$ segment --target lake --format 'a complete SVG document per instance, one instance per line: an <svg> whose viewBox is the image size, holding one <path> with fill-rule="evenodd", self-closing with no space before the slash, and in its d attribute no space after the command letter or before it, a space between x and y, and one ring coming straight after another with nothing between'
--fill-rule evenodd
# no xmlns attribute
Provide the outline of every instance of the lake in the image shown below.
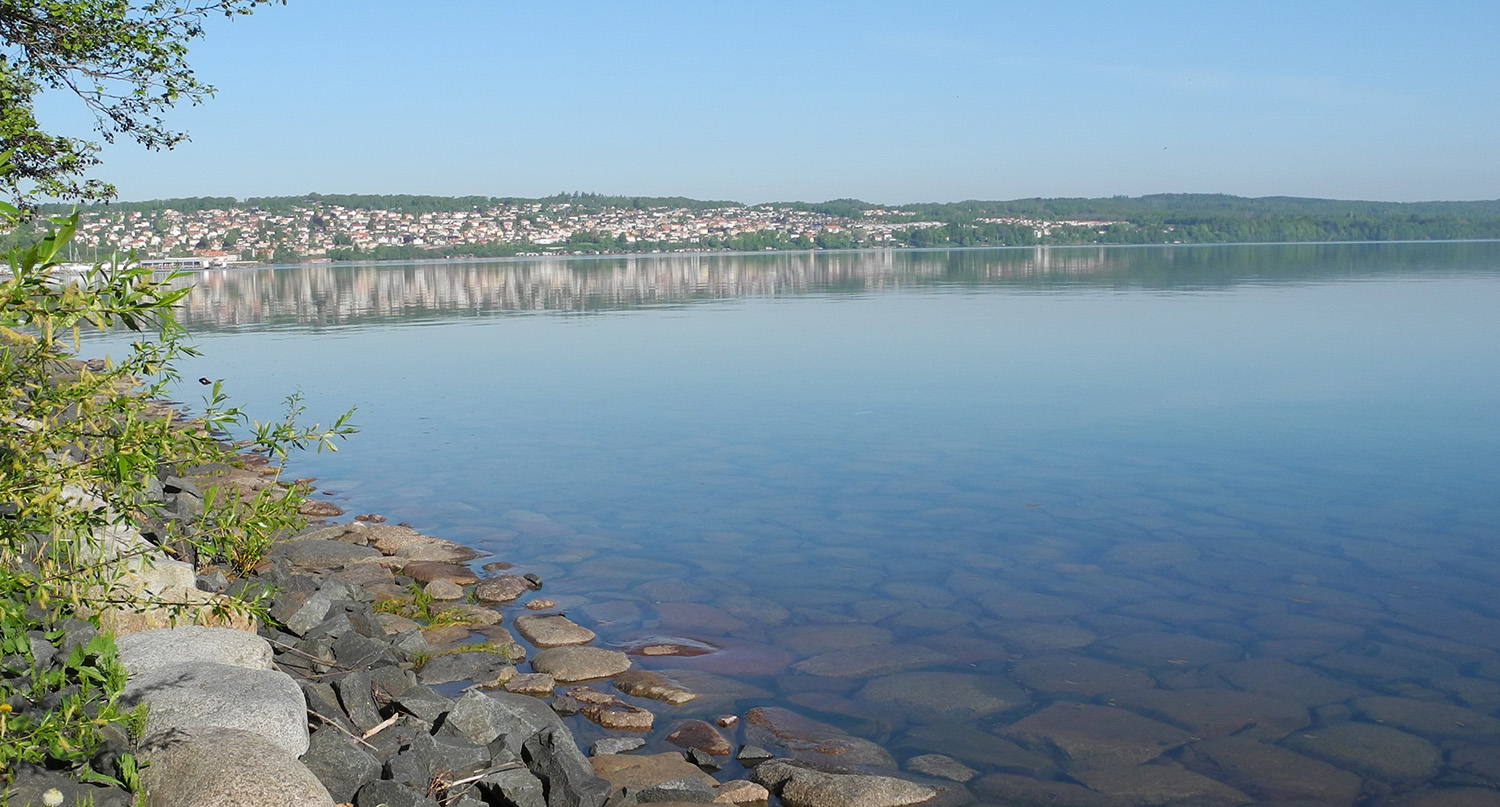
<svg viewBox="0 0 1500 807"><path fill-rule="evenodd" d="M299 456L290 468L352 514L373 512L482 549L546 580L542 593L611 647L674 643L712 650L700 656L636 657L637 666L675 673L705 696L683 707L655 704L654 750L674 720L784 707L768 718L782 734L871 741L848 746L920 772L964 778L951 803L1234 804L1255 800L1459 806L1500 801L1500 243L1421 243L641 256L220 271L198 274L183 317L205 357L181 365L185 378L223 378L234 400L269 419L286 392L302 390L312 419L326 422L351 405L362 432L335 454ZM767 729L742 720L731 742L765 741ZM606 733L573 717L581 743Z"/></svg>

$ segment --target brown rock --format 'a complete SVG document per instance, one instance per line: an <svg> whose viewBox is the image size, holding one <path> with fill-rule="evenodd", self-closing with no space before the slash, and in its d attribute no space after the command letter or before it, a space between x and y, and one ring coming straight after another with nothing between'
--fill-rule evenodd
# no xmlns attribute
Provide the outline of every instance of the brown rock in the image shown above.
<svg viewBox="0 0 1500 807"><path fill-rule="evenodd" d="M502 620L502 615L492 608L466 603L450 603L444 605L441 610L445 615L456 616L463 619L465 625L488 626L499 624Z"/></svg>
<svg viewBox="0 0 1500 807"><path fill-rule="evenodd" d="M506 603L511 602L530 590L530 585L520 576L507 574L483 580L479 582L475 589L475 598L481 602L488 603Z"/></svg>
<svg viewBox="0 0 1500 807"><path fill-rule="evenodd" d="M609 781L613 792L617 793L624 788L636 791L676 779L687 778L703 782L711 787L718 783L696 766L685 761L681 753L675 751L651 755L621 754L604 754L588 759L596 775Z"/></svg>
<svg viewBox="0 0 1500 807"><path fill-rule="evenodd" d="M586 718L607 729L646 732L651 730L655 717L648 711L615 699L610 703L586 703L579 712Z"/></svg>
<svg viewBox="0 0 1500 807"><path fill-rule="evenodd" d="M717 793L714 803L719 804L746 804L767 802L769 798L769 792L762 786L746 780L732 780L719 785L716 789Z"/></svg>
<svg viewBox="0 0 1500 807"><path fill-rule="evenodd" d="M611 677L629 669L632 663L625 654L598 648L577 646L564 646L540 651L531 660L533 671L549 673L558 681L565 683Z"/></svg>
<svg viewBox="0 0 1500 807"><path fill-rule="evenodd" d="M539 598L527 602L524 607L529 610L537 611L550 609L556 607L555 601L543 598Z"/></svg>
<svg viewBox="0 0 1500 807"><path fill-rule="evenodd" d="M478 582L478 577L466 567L450 563L427 561L416 561L405 564L401 569L404 574L424 584L439 579L445 580L459 586L465 586L472 585Z"/></svg>
<svg viewBox="0 0 1500 807"><path fill-rule="evenodd" d="M344 514L344 510L334 503L324 500L309 499L302 502L298 507L298 513L304 516L320 518L336 517Z"/></svg>
<svg viewBox="0 0 1500 807"><path fill-rule="evenodd" d="M435 579L424 586L424 592L434 600L442 602L450 602L462 599L465 594L463 587L444 579Z"/></svg>
<svg viewBox="0 0 1500 807"><path fill-rule="evenodd" d="M903 807L929 801L938 794L933 788L893 777L861 774L837 774L801 768L791 771L788 779L781 785L780 798L785 807ZM756 775L758 779L761 769L757 768Z"/></svg>
<svg viewBox="0 0 1500 807"><path fill-rule="evenodd" d="M465 627L458 625L451 625L424 629L422 633L429 643L435 646L441 646L456 643L468 638L471 632Z"/></svg>
<svg viewBox="0 0 1500 807"><path fill-rule="evenodd" d="M617 689L631 696L647 698L664 702L673 705L682 705L699 697L698 693L690 692L661 673L633 669L621 673L615 677L613 684Z"/></svg>
<svg viewBox="0 0 1500 807"><path fill-rule="evenodd" d="M547 648L586 644L597 638L595 633L574 623L563 615L542 615L526 614L516 618L513 624L516 630L525 638L538 648Z"/></svg>
<svg viewBox="0 0 1500 807"><path fill-rule="evenodd" d="M527 674L515 674L508 680L504 682L504 687L508 692L544 697L550 696L554 690L555 682L551 675L539 673L531 673Z"/></svg>
<svg viewBox="0 0 1500 807"><path fill-rule="evenodd" d="M732 750L730 743L713 725L701 720L692 719L678 722L667 736L665 741L684 748L695 748L714 756L728 756Z"/></svg>

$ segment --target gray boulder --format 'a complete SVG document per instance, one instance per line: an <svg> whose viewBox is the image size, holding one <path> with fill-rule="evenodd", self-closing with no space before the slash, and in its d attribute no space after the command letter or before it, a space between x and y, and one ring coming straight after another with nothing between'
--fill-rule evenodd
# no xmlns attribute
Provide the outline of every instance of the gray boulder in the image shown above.
<svg viewBox="0 0 1500 807"><path fill-rule="evenodd" d="M355 807L437 807L436 801L406 786L387 780L379 780L368 783L360 789L354 800Z"/></svg>
<svg viewBox="0 0 1500 807"><path fill-rule="evenodd" d="M352 802L355 795L366 783L381 778L382 767L378 759L355 743L353 739L329 726L312 733L308 752L302 757L302 762L307 768L327 789L329 794L336 802L345 803Z"/></svg>
<svg viewBox="0 0 1500 807"><path fill-rule="evenodd" d="M607 737L595 741L591 746L589 752L591 756L611 755L624 753L644 747L645 740L634 737Z"/></svg>
<svg viewBox="0 0 1500 807"><path fill-rule="evenodd" d="M282 545L272 551L272 556L283 558L295 566L305 569L329 569L340 568L346 565L379 558L383 555L377 550L335 540L310 539L294 541Z"/></svg>
<svg viewBox="0 0 1500 807"><path fill-rule="evenodd" d="M478 790L491 804L506 804L518 807L547 807L543 784L539 779L524 768L517 767L492 773L479 780L476 784Z"/></svg>
<svg viewBox="0 0 1500 807"><path fill-rule="evenodd" d="M357 670L333 681L333 685L336 690L344 712L361 731L368 731L383 721L372 695L372 686L369 671Z"/></svg>
<svg viewBox="0 0 1500 807"><path fill-rule="evenodd" d="M560 719L543 701L529 696L498 692L482 692L477 690L468 692L454 704L444 721L444 727L454 729L459 736L477 744L487 745L504 734L507 749L518 755L525 741L547 730L566 731Z"/></svg>
<svg viewBox="0 0 1500 807"><path fill-rule="evenodd" d="M143 702L149 709L144 737L148 738L173 729L205 729L211 727L243 730L261 736L283 748L294 757L302 755L308 748L306 705L301 689L284 673L267 670L257 670L211 662L189 662L155 668L150 674L130 678L121 700L129 707Z"/></svg>
<svg viewBox="0 0 1500 807"><path fill-rule="evenodd" d="M548 798L548 807L602 807L611 790L610 782L594 775L594 770L564 727L546 729L524 742L522 756L531 772L544 782Z"/></svg>
<svg viewBox="0 0 1500 807"><path fill-rule="evenodd" d="M284 807L332 807L335 803L319 780L284 747L255 733L230 728L201 727L175 729L160 733L143 745L142 755L148 764L141 770L142 781L152 807L262 807L275 804Z"/></svg>
<svg viewBox="0 0 1500 807"><path fill-rule="evenodd" d="M437 685L459 681L492 682L503 668L511 666L509 659L501 653L470 651L438 656L430 659L422 666L418 674L419 683L430 685Z"/></svg>
<svg viewBox="0 0 1500 807"><path fill-rule="evenodd" d="M272 649L266 640L252 633L226 628L186 625L170 628L143 631L119 637L116 641L120 661L131 677L147 675L162 667L187 661L211 662L259 670L272 669Z"/></svg>

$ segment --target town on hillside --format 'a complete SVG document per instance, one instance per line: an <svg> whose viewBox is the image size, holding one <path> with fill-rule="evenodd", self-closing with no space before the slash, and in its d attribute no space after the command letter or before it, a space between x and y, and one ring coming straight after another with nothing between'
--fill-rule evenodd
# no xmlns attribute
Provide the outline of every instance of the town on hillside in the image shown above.
<svg viewBox="0 0 1500 807"><path fill-rule="evenodd" d="M945 222L916 220L913 213L872 207L850 216L778 206L672 207L584 209L569 202L508 202L465 210L410 212L397 209L360 208L311 200L279 210L245 205L182 211L167 206L156 210L97 208L83 212L75 241L79 259L115 251L133 251L143 261L173 259L210 265L351 259L656 252L912 246L913 234L943 226ZM984 221L1023 229L1040 239L1060 227L1100 227L1111 222L991 218Z"/></svg>
<svg viewBox="0 0 1500 807"><path fill-rule="evenodd" d="M1500 202L1387 203L1271 197L1256 199L1219 195L1171 194L1093 199L1028 199L882 206L849 199L818 203L741 204L680 198L603 197L591 194L563 194L543 199L399 196L327 196L312 194L303 197L205 198L91 206L82 211L70 261L94 261L115 251L132 252L144 262L176 262L206 265L388 259L485 258L524 255L736 251L863 248L1423 240L1500 238Z"/></svg>

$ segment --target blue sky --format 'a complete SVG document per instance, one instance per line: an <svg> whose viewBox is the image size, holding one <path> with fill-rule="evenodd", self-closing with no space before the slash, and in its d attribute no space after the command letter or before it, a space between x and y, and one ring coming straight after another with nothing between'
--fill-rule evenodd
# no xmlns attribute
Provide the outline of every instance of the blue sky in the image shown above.
<svg viewBox="0 0 1500 807"><path fill-rule="evenodd" d="M884 203L1187 192L1404 200L1500 198L1500 2L1471 2L999 2L571 2L294 0L246 18L213 22L189 59L219 96L169 117L193 139L172 152L152 153L124 144L108 148L98 176L116 182L123 200L198 195L253 196L315 192L543 195L569 190L758 201L852 197ZM82 135L89 121L67 98L47 101L43 122Z"/></svg>

